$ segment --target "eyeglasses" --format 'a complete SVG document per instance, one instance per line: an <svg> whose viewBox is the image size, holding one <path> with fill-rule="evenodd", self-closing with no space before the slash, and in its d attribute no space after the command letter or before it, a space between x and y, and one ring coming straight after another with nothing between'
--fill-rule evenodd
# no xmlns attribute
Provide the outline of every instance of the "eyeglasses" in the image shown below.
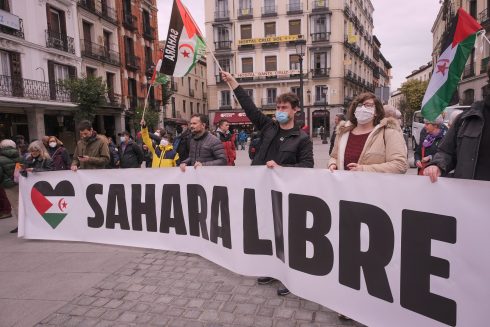
<svg viewBox="0 0 490 327"><path fill-rule="evenodd" d="M375 108L375 104L373 103L369 103L365 102L367 103L363 103L361 104L359 103L357 107L360 107L365 106L367 108Z"/></svg>

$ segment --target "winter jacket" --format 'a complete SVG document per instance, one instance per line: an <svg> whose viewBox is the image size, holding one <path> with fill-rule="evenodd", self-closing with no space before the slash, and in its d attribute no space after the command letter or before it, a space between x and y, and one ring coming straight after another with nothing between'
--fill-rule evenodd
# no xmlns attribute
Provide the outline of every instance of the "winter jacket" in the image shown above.
<svg viewBox="0 0 490 327"><path fill-rule="evenodd" d="M138 144L131 140L130 139L123 150L122 144L118 146L120 157L120 168L140 168L144 158L143 151L141 147Z"/></svg>
<svg viewBox="0 0 490 327"><path fill-rule="evenodd" d="M203 166L223 166L227 165L227 160L223 145L218 138L206 131L204 134L199 137L192 137L190 141L190 150L189 157L182 162L192 167L196 162L201 162Z"/></svg>
<svg viewBox="0 0 490 327"><path fill-rule="evenodd" d="M232 166L236 165L235 164L236 157L235 138L235 134L233 134L229 132L225 134L219 130L217 130L217 135L222 143L223 144L227 159L227 165Z"/></svg>
<svg viewBox="0 0 490 327"><path fill-rule="evenodd" d="M55 171L56 170L66 170L70 169L71 160L70 159L69 155L65 148L62 146L58 146L55 148L48 147L48 151L52 159Z"/></svg>
<svg viewBox="0 0 490 327"><path fill-rule="evenodd" d="M179 155L179 159L178 163L179 163L185 160L189 157L190 147L190 141L192 137L192 135L189 129L187 129L180 135L174 140L174 147L178 153Z"/></svg>
<svg viewBox="0 0 490 327"><path fill-rule="evenodd" d="M252 161L252 165L265 165L267 153L272 142L280 130L279 123L274 121L269 117L263 114L255 105L251 99L240 85L234 91L237 98L241 106L249 119L261 133L261 144ZM313 168L314 164L313 153L313 143L306 133L296 128L281 144L279 150L279 157L276 163L282 166L293 167L302 167Z"/></svg>
<svg viewBox="0 0 490 327"><path fill-rule="evenodd" d="M407 153L407 148L399 125L396 119L392 118L384 118L373 130L368 137L359 158L358 164L363 166L361 170L371 172L398 173L403 174L408 170ZM349 121L346 122L340 122L337 128L337 136L328 166L336 164L338 170L344 170L344 156L350 131L356 127Z"/></svg>
<svg viewBox="0 0 490 327"><path fill-rule="evenodd" d="M49 158L43 159L39 156L40 157L35 158L28 156L25 161L24 164L24 168L33 168L33 172L51 171L55 170L54 165L52 159Z"/></svg>
<svg viewBox="0 0 490 327"><path fill-rule="evenodd" d="M177 161L179 158L179 154L174 150L173 145L170 144L164 147L159 145L155 148L148 132L148 128L142 128L142 138L144 143L148 148L152 155L152 162L151 167L153 168L176 167Z"/></svg>
<svg viewBox="0 0 490 327"><path fill-rule="evenodd" d="M470 110L464 112L458 116L452 126L447 133L443 141L440 145L437 152L433 158L429 165L437 165L440 169L444 177L454 170L454 178L470 179L474 179L478 156L479 147L484 126L489 129L490 127L485 125L483 110L485 110L483 101L474 102Z"/></svg>
<svg viewBox="0 0 490 327"><path fill-rule="evenodd" d="M110 155L110 159L108 164L106 167L106 168L111 169L118 168L118 164L120 163L120 158L118 149L111 141L108 145L109 153Z"/></svg>
<svg viewBox="0 0 490 327"><path fill-rule="evenodd" d="M109 149L106 141L97 135L98 134L94 131L91 137L87 140L79 140L73 156L72 166L79 166L80 169L102 169L106 167L109 163L110 159ZM80 162L78 158L84 155L90 157L90 160L85 162Z"/></svg>
<svg viewBox="0 0 490 327"><path fill-rule="evenodd" d="M20 161L19 153L18 150L12 147L8 147L0 149L0 185L5 188L9 188L15 186L16 184L14 181L13 177L15 169L16 163Z"/></svg>
<svg viewBox="0 0 490 327"><path fill-rule="evenodd" d="M432 158L437 152L437 150L439 146L442 142L446 133L447 133L447 128L443 127L445 128L441 128L441 134L437 135L430 147L424 148L423 145L424 141L427 136L427 132L423 133L422 131L421 133L421 137L419 143L416 147L415 151L414 152L414 162L417 163L417 161L422 161L423 157L431 156ZM418 170L420 171L420 167Z"/></svg>

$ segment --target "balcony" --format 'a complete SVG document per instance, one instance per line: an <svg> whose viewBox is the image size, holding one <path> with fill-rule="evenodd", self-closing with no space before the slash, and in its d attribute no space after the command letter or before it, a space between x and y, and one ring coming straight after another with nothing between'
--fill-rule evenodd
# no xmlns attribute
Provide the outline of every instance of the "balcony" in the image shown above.
<svg viewBox="0 0 490 327"><path fill-rule="evenodd" d="M486 8L478 14L478 20L480 23L484 28L488 28L490 25L490 17L488 8Z"/></svg>
<svg viewBox="0 0 490 327"><path fill-rule="evenodd" d="M485 57L487 58L483 58L481 61L480 74L486 73L487 72L487 68L489 61L490 57Z"/></svg>
<svg viewBox="0 0 490 327"><path fill-rule="evenodd" d="M262 104L262 108L276 108L276 98L269 97L267 98L263 98L261 104Z"/></svg>
<svg viewBox="0 0 490 327"><path fill-rule="evenodd" d="M110 107L121 107L121 96L120 94L116 94L110 91L109 91L106 97L106 105Z"/></svg>
<svg viewBox="0 0 490 327"><path fill-rule="evenodd" d="M312 0L312 11L328 11L328 0Z"/></svg>
<svg viewBox="0 0 490 327"><path fill-rule="evenodd" d="M231 49L231 45L232 41L226 40L228 41L218 41L214 42L215 48L217 50L229 50Z"/></svg>
<svg viewBox="0 0 490 327"><path fill-rule="evenodd" d="M262 7L262 17L273 17L277 16L277 6L265 6L267 7Z"/></svg>
<svg viewBox="0 0 490 327"><path fill-rule="evenodd" d="M58 83L51 83L2 75L0 75L0 96L25 98L35 100L49 101L66 102L72 102L70 92Z"/></svg>
<svg viewBox="0 0 490 327"><path fill-rule="evenodd" d="M194 97L195 93L193 89L189 89L189 95L190 97Z"/></svg>
<svg viewBox="0 0 490 327"><path fill-rule="evenodd" d="M146 39L151 41L155 40L155 28L152 27L147 25L143 25L143 37Z"/></svg>
<svg viewBox="0 0 490 327"><path fill-rule="evenodd" d="M239 8L237 11L237 17L239 20L244 19L252 19L253 17L253 8L249 7L251 8Z"/></svg>
<svg viewBox="0 0 490 327"><path fill-rule="evenodd" d="M228 21L230 18L229 10L225 10L221 11L216 11L214 15L215 22L216 21Z"/></svg>
<svg viewBox="0 0 490 327"><path fill-rule="evenodd" d="M467 64L464 69L463 75L463 79L468 78L475 76L475 72L474 65L472 64Z"/></svg>
<svg viewBox="0 0 490 327"><path fill-rule="evenodd" d="M106 4L102 4L101 9L100 16L104 19L114 24L117 24L118 20L117 19L117 14L115 9L111 7L110 7Z"/></svg>
<svg viewBox="0 0 490 327"><path fill-rule="evenodd" d="M82 56L90 58L107 63L112 65L119 66L120 64L120 60L119 53L115 51L109 49L102 45L96 44L85 40L81 40L81 54Z"/></svg>
<svg viewBox="0 0 490 327"><path fill-rule="evenodd" d="M141 66L140 65L140 58L136 56L126 54L126 68L129 70L139 70Z"/></svg>
<svg viewBox="0 0 490 327"><path fill-rule="evenodd" d="M133 31L137 30L137 20L136 16L129 14L124 14L123 21L123 26L127 29Z"/></svg>
<svg viewBox="0 0 490 327"><path fill-rule="evenodd" d="M277 42L269 42L265 43L261 43L263 44L261 45L263 49L266 48L277 48L279 47L279 43Z"/></svg>
<svg viewBox="0 0 490 327"><path fill-rule="evenodd" d="M239 51L253 50L255 49L255 45L253 44L245 44L243 45L239 45L238 48Z"/></svg>
<svg viewBox="0 0 490 327"><path fill-rule="evenodd" d="M95 0L78 0L78 6L85 9L86 10L95 14L97 14L95 2Z"/></svg>
<svg viewBox="0 0 490 327"><path fill-rule="evenodd" d="M0 33L8 34L16 37L24 39L23 20L20 18L14 15L11 15L17 17L19 22L19 27L18 31L17 29L1 25L0 26Z"/></svg>
<svg viewBox="0 0 490 327"><path fill-rule="evenodd" d="M293 2L295 3L288 3L287 6L287 13L288 15L301 14L303 13L303 3Z"/></svg>
<svg viewBox="0 0 490 327"><path fill-rule="evenodd" d="M65 34L55 32L53 31L47 30L45 31L46 37L46 46L49 48L53 48L70 53L75 54L74 42L74 38L70 37Z"/></svg>
<svg viewBox="0 0 490 327"><path fill-rule="evenodd" d="M316 33L311 33L312 42L320 42L329 41L330 39L330 32L318 32Z"/></svg>
<svg viewBox="0 0 490 327"><path fill-rule="evenodd" d="M97 2L94 0L78 0L78 6L114 24L117 24L117 17L115 9L108 6L107 3Z"/></svg>
<svg viewBox="0 0 490 327"><path fill-rule="evenodd" d="M315 68L311 70L313 79L314 78L318 78L327 77L329 76L330 68Z"/></svg>

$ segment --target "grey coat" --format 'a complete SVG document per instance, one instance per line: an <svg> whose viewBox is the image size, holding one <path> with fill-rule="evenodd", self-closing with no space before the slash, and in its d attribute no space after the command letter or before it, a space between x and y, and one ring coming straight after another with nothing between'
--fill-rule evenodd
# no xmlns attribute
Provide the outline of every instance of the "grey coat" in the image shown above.
<svg viewBox="0 0 490 327"><path fill-rule="evenodd" d="M213 135L206 131L202 136L198 138L192 137L190 141L190 150L189 157L182 162L192 167L196 162L201 162L203 166L227 166L227 159L223 145L219 139Z"/></svg>

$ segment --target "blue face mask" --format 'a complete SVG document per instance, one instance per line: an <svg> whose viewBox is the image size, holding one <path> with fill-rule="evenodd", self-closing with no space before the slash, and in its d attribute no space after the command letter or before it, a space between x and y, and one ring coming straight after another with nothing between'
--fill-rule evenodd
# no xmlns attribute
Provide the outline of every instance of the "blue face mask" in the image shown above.
<svg viewBox="0 0 490 327"><path fill-rule="evenodd" d="M289 121L289 117L287 113L285 112L280 111L276 111L275 114L276 119L279 123L280 124L284 124L288 122Z"/></svg>

